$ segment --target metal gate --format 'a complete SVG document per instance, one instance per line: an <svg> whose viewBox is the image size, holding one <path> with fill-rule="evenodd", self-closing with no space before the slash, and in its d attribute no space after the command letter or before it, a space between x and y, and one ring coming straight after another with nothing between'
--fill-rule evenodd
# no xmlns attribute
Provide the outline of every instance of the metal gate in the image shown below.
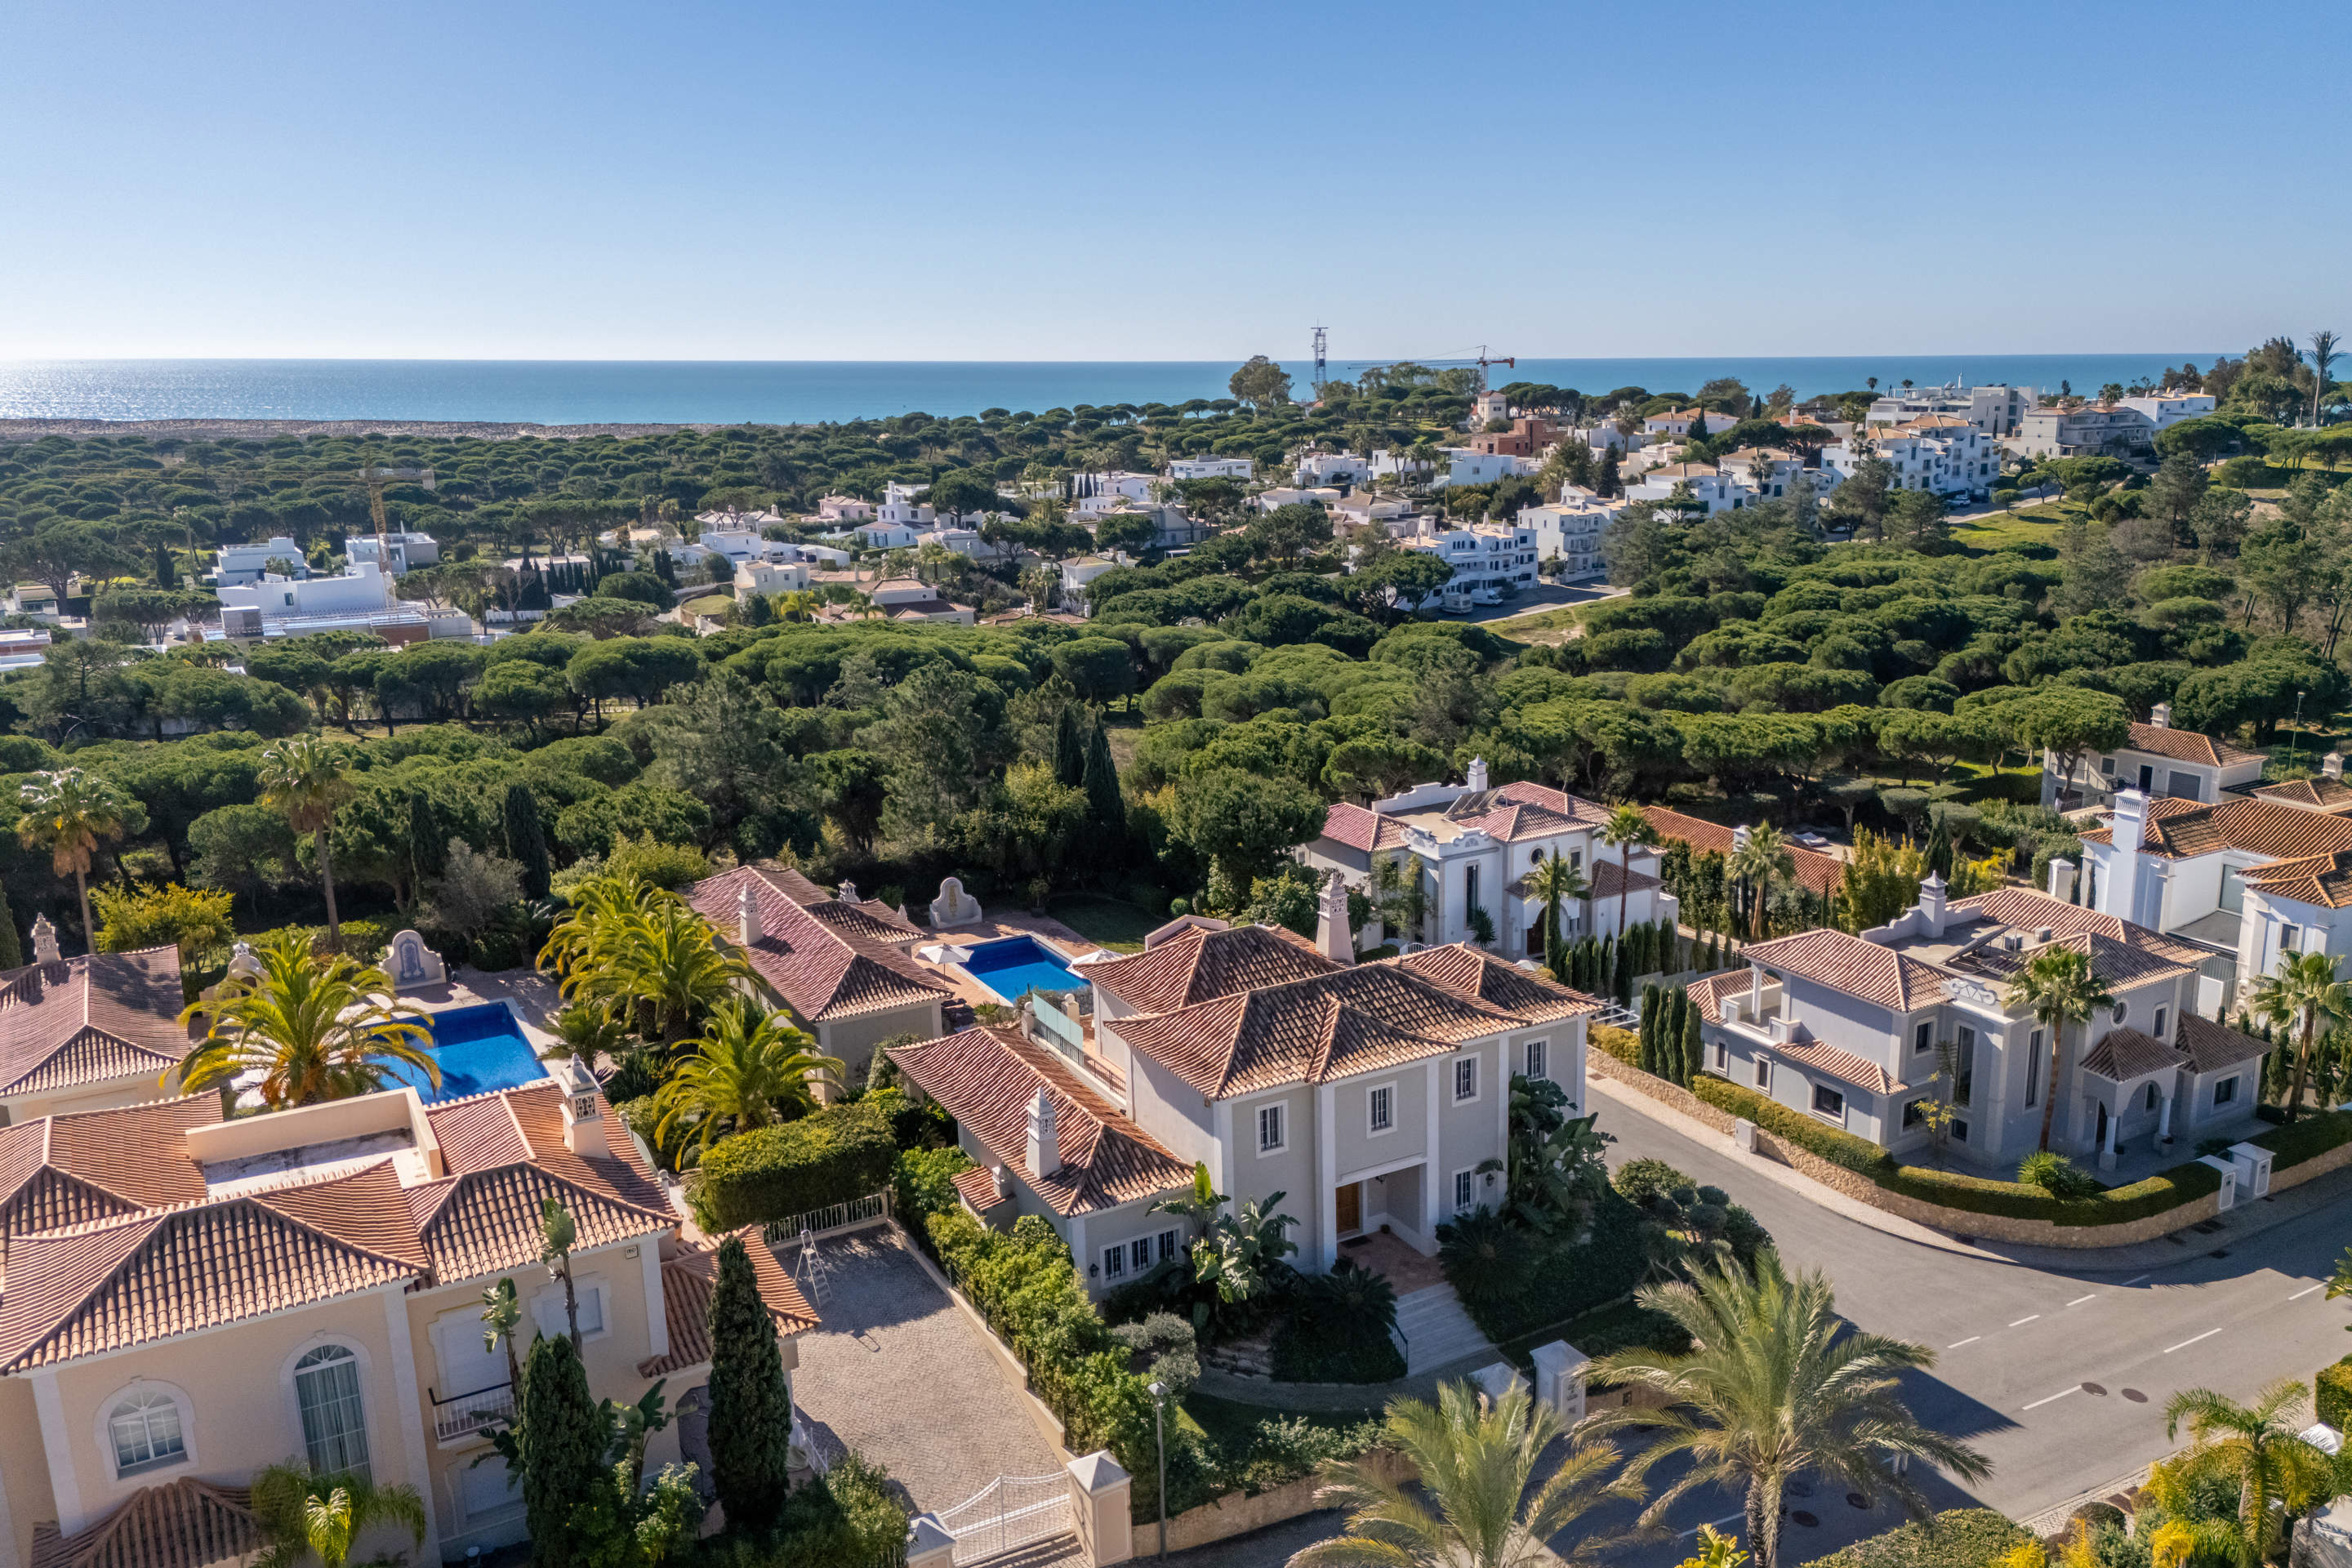
<svg viewBox="0 0 2352 1568"><path fill-rule="evenodd" d="M951 1561L958 1565L980 1563L1015 1549L1069 1533L1073 1530L1068 1475L1060 1472L1032 1478L1000 1477L971 1498L939 1514L940 1526L954 1538Z"/></svg>

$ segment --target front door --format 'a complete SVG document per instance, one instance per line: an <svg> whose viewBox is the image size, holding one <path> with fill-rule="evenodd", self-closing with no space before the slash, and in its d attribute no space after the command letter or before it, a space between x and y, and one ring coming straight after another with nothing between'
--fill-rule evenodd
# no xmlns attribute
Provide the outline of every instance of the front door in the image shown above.
<svg viewBox="0 0 2352 1568"><path fill-rule="evenodd" d="M2142 794L2152 793L2154 772L2152 765L2142 764L2138 769L2138 777L2137 787Z"/></svg>
<svg viewBox="0 0 2352 1568"><path fill-rule="evenodd" d="M2096 1124L2094 1142L2095 1150L2105 1151L2110 1118L2108 1108L2103 1101L2097 1105Z"/></svg>
<svg viewBox="0 0 2352 1568"><path fill-rule="evenodd" d="M1338 1187L1336 1195L1337 1232L1343 1237L1361 1230L1361 1183L1355 1183Z"/></svg>

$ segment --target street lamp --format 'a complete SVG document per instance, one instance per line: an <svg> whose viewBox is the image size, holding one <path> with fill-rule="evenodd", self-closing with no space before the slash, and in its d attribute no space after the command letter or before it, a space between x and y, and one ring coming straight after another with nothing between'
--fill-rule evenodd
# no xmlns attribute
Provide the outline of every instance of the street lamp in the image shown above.
<svg viewBox="0 0 2352 1568"><path fill-rule="evenodd" d="M1167 1506L1165 1489L1164 1399L1167 1392L1164 1384L1155 1381L1148 1384L1148 1391L1154 1400L1156 1441L1158 1452L1158 1556L1164 1559L1166 1552Z"/></svg>
<svg viewBox="0 0 2352 1568"><path fill-rule="evenodd" d="M2291 771L2294 765L2299 744L2300 715L2304 700L2306 694L2305 690L2298 689L2294 721L2294 731L2291 733L2289 763Z"/></svg>

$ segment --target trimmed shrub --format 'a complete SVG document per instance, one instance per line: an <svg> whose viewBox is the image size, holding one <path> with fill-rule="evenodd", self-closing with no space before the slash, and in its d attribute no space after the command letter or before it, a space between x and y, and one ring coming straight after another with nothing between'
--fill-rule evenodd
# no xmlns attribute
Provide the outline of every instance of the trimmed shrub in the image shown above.
<svg viewBox="0 0 2352 1568"><path fill-rule="evenodd" d="M1639 1068L1639 1039L1633 1033L1612 1026L1592 1023L1588 1027L1588 1045L1606 1053L1629 1067Z"/></svg>
<svg viewBox="0 0 2352 1568"><path fill-rule="evenodd" d="M773 1220L869 1194L890 1184L898 1151L888 1119L879 1108L862 1103L828 1107L799 1121L721 1139L704 1156L691 1197L698 1225L713 1234Z"/></svg>
<svg viewBox="0 0 2352 1568"><path fill-rule="evenodd" d="M2320 1369L2315 1379L2315 1401L2316 1419L2342 1432L2352 1425L2352 1355Z"/></svg>
<svg viewBox="0 0 2352 1568"><path fill-rule="evenodd" d="M2343 1111L2309 1112L2293 1123L2260 1133L2248 1141L2273 1152L2273 1170L2296 1164L2352 1141L2352 1112Z"/></svg>
<svg viewBox="0 0 2352 1568"><path fill-rule="evenodd" d="M1948 1510L1936 1515L1929 1529L1912 1522L1869 1538L1807 1564L1803 1568L1992 1568L2019 1545L2033 1542L2033 1536L2021 1526L1991 1510Z"/></svg>
<svg viewBox="0 0 2352 1568"><path fill-rule="evenodd" d="M1885 1151L1864 1139L1832 1127L1748 1089L1704 1073L1694 1079L1690 1090L1706 1103L1749 1121L1829 1162L1876 1179L1893 1167L1892 1158Z"/></svg>
<svg viewBox="0 0 2352 1568"><path fill-rule="evenodd" d="M758 1533L733 1531L698 1543L692 1559L695 1568L772 1568L785 1563L795 1568L867 1568L903 1550L909 1516L893 1494L887 1471L853 1452L807 1484L793 1489L772 1531Z"/></svg>
<svg viewBox="0 0 2352 1568"><path fill-rule="evenodd" d="M1391 1337L1397 1307L1394 1289L1384 1277L1341 1261L1330 1274L1302 1279L1294 1293L1292 1314L1273 1337L1272 1373L1276 1380L1321 1383L1383 1383L1405 1376L1406 1367Z"/></svg>
<svg viewBox="0 0 2352 1568"><path fill-rule="evenodd" d="M1646 1266L1640 1212L1612 1187L1597 1202L1590 1231L1581 1241L1562 1243L1489 1218L1482 1225L1477 1215L1438 1228L1441 1262L1470 1316L1489 1340L1499 1343L1629 1295L1641 1279Z"/></svg>

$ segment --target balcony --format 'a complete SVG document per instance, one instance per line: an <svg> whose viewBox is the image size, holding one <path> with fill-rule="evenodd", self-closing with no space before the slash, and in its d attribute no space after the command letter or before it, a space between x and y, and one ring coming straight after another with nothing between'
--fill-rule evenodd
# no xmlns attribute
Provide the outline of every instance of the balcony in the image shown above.
<svg viewBox="0 0 2352 1568"><path fill-rule="evenodd" d="M515 1409L511 1384L504 1383L445 1398L435 1394L432 1397L434 1426L437 1440L448 1444L489 1426L511 1421Z"/></svg>

